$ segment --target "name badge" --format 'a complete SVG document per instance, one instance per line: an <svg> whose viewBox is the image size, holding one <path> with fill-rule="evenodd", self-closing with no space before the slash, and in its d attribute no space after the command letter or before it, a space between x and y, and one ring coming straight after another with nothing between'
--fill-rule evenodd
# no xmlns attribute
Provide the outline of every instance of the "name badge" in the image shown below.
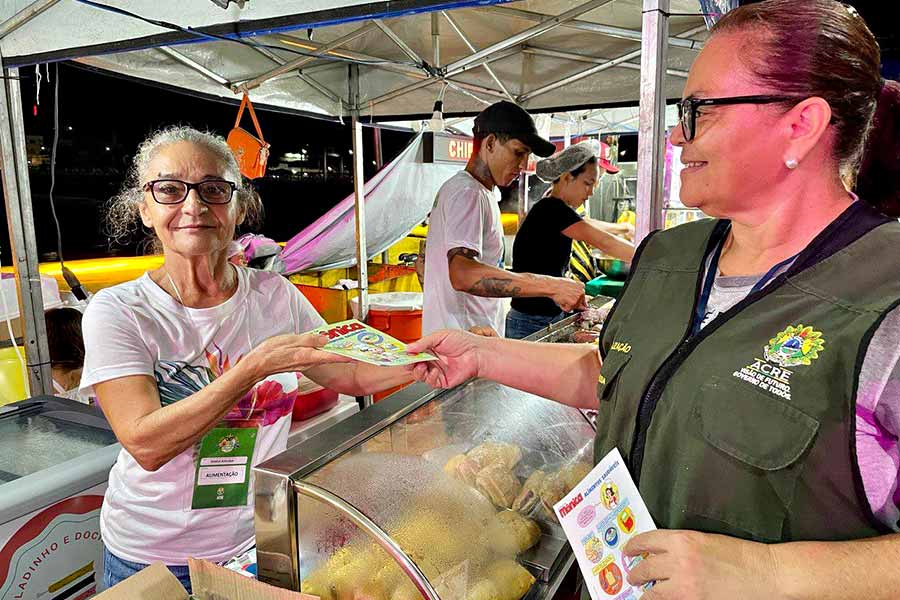
<svg viewBox="0 0 900 600"><path fill-rule="evenodd" d="M191 505L192 510L214 508L246 506L248 497L251 462L258 432L257 427L249 428L213 428L202 438L196 456L196 466L195 481Z"/></svg>

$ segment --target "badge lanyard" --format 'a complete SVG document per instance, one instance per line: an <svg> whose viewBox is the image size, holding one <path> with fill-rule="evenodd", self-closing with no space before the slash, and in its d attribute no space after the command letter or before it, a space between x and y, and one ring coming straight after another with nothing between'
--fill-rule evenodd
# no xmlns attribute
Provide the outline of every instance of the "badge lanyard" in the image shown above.
<svg viewBox="0 0 900 600"><path fill-rule="evenodd" d="M191 505L191 510L246 506L249 492L250 473L259 427L216 427L206 433L195 447L195 465L194 486ZM167 270L166 275L176 295L178 301L198 336L199 346L203 346L202 339L190 313L183 301L179 290ZM254 406L248 409L248 418L252 414ZM250 340L248 322L248 345Z"/></svg>
<svg viewBox="0 0 900 600"><path fill-rule="evenodd" d="M718 264L727 238L727 234L718 245L712 256L697 305L692 326L692 337L698 333L705 317L711 292L718 272ZM778 273L781 269L795 260L799 254L798 253L778 263L771 268L754 285L748 294L748 296L763 289Z"/></svg>

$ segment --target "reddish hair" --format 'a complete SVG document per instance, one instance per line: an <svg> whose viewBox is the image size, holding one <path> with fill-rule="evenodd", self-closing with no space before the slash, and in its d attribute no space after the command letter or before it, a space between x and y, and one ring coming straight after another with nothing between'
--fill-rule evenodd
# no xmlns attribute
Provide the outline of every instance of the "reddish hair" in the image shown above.
<svg viewBox="0 0 900 600"><path fill-rule="evenodd" d="M893 81L886 81L880 93L872 128L868 138L857 182L857 192L861 198L873 205L886 215L894 217L900 217L900 154L900 91L900 83Z"/></svg>
<svg viewBox="0 0 900 600"><path fill-rule="evenodd" d="M832 155L844 174L853 176L860 161L860 156L882 86L880 71L880 51L876 40L864 21L854 9L834 0L764 0L757 3L742 6L726 14L713 28L712 33L749 33L753 35L739 54L753 75L774 93L802 98L821 97L831 106L834 140Z"/></svg>

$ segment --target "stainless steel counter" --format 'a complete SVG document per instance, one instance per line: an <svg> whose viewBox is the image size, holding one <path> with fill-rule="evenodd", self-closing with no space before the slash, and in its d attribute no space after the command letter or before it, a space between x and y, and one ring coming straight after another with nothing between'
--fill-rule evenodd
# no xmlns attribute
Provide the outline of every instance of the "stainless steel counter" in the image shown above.
<svg viewBox="0 0 900 600"><path fill-rule="evenodd" d="M475 380L447 391L434 391L422 384L414 384L255 468L258 576L260 580L291 589L300 589L300 582L328 559L319 556L325 539L331 544L337 531L346 545L346 523L355 520L349 515L356 509L390 540L388 532L404 519L417 518L418 489L435 490L449 485L441 468L451 456L487 440L516 444L524 450L518 476L523 479L536 468L557 465L579 458L589 462L594 429L580 411L486 381ZM559 525L542 521L540 542L518 558L537 579L525 597L534 600L551 597L572 565L573 557ZM335 504L324 509L308 498L311 494L321 500L330 495ZM471 489L472 510L486 500ZM453 534L454 523L446 522L447 535Z"/></svg>

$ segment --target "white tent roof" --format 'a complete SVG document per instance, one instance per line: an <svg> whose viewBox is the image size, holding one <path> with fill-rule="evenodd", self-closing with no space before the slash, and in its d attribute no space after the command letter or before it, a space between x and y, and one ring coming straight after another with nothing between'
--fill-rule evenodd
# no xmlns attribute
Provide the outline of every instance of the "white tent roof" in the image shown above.
<svg viewBox="0 0 900 600"><path fill-rule="evenodd" d="M641 0L525 0L500 4L499 0L396 0L392 2L363 2L356 0L249 0L242 10L235 3L223 10L211 0L158 0L152 3L135 0L104 0L102 4L215 35L238 35L256 47L161 27L74 0L4 0L0 18L12 19L0 25L0 51L7 66L24 66L49 60L72 59L88 66L220 98L235 99L240 86L249 81L255 104L334 117L346 116L355 104L349 93L347 59L360 65L359 109L364 120L427 115L444 86L444 114L472 114L500 98L512 99L535 113L560 108L637 105L639 90ZM671 16L666 96L679 98L686 73L706 35L702 16ZM672 14L699 13L697 0L672 0ZM432 31L433 13L439 26L439 57L435 61ZM39 8L45 9L23 23L22 17ZM562 25L552 26L553 17L562 17Z"/></svg>

